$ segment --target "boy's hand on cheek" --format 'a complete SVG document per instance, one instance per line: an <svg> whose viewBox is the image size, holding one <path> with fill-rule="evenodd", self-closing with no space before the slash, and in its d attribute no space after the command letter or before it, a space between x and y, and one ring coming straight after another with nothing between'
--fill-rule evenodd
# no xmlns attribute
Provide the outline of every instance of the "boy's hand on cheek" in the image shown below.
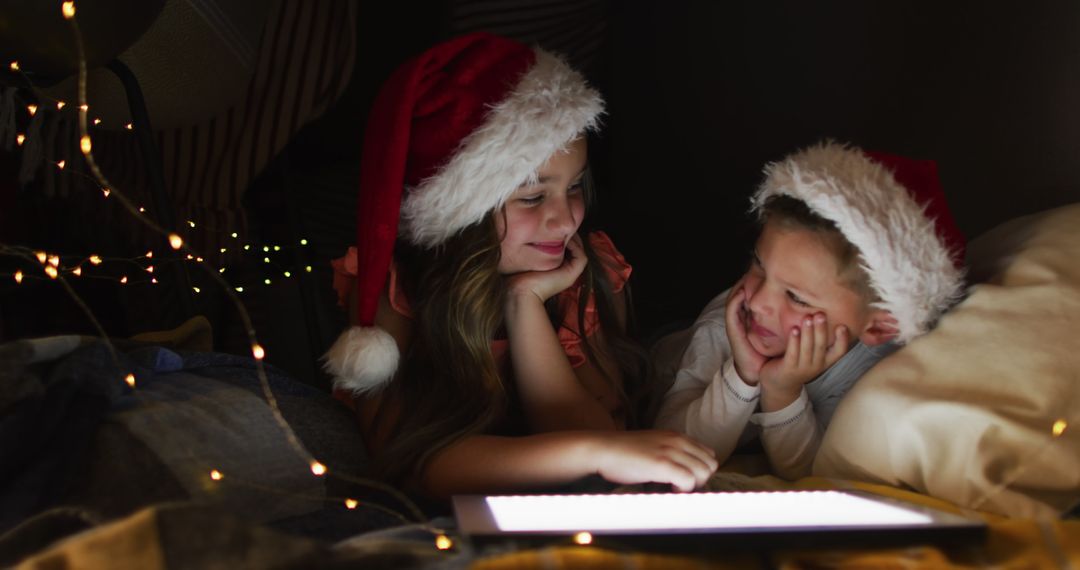
<svg viewBox="0 0 1080 570"><path fill-rule="evenodd" d="M844 325L836 326L834 343L828 344L828 325L826 317L822 312L812 315L807 315L801 323L799 328L789 331L787 348L783 356L769 360L761 369L762 399L762 409L767 412L782 409L798 398L804 384L814 379L838 361L847 350L849 333Z"/></svg>
<svg viewBox="0 0 1080 570"><path fill-rule="evenodd" d="M741 280L733 287L726 304L726 328L736 371L740 378L749 385L755 385L759 382L761 370L767 359L753 348L747 336L748 309L746 307L746 293Z"/></svg>
<svg viewBox="0 0 1080 570"><path fill-rule="evenodd" d="M533 294L543 302L572 286L581 274L586 266L587 260L584 250L581 237L575 233L567 243L567 257L560 266L549 271L529 271L511 275L508 279L508 291L509 297L525 294Z"/></svg>

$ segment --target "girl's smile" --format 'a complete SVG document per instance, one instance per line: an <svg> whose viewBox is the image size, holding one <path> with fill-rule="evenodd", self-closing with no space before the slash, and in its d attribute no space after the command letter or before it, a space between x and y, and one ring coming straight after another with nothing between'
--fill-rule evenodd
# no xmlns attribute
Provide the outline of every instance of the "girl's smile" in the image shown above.
<svg viewBox="0 0 1080 570"><path fill-rule="evenodd" d="M565 242L561 241L549 241L547 242L536 242L528 244L544 253L554 256L561 256L565 255Z"/></svg>

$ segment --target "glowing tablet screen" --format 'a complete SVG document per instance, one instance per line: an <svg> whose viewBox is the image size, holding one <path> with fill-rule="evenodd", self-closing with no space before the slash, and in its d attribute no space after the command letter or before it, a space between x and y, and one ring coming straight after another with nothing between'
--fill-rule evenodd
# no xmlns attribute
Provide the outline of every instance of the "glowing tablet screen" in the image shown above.
<svg viewBox="0 0 1080 570"><path fill-rule="evenodd" d="M820 527L908 526L929 524L933 521L928 515L855 495L836 491L752 492L662 494L488 496L485 501L499 530L506 532L538 532L577 529L600 531L632 531L664 529L785 528Z"/></svg>

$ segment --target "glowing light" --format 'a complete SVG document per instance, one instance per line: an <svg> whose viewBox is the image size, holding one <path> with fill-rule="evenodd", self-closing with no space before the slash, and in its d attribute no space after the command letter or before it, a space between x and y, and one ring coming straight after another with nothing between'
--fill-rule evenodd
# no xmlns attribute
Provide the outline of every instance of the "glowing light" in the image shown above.
<svg viewBox="0 0 1080 570"><path fill-rule="evenodd" d="M581 545L590 545L593 541L593 536L588 532L579 532L573 535L573 540L576 544Z"/></svg>
<svg viewBox="0 0 1080 570"><path fill-rule="evenodd" d="M19 133L16 138L17 145L21 146L25 141L25 135L21 133Z"/></svg>
<svg viewBox="0 0 1080 570"><path fill-rule="evenodd" d="M18 61L12 61L9 66L12 71L19 71L20 67Z"/></svg>
<svg viewBox="0 0 1080 570"><path fill-rule="evenodd" d="M66 104L64 101L58 101L56 105L57 110L62 110L63 108Z"/></svg>
<svg viewBox="0 0 1080 570"><path fill-rule="evenodd" d="M187 260L193 260L194 258L194 256L190 254L187 254L186 257Z"/></svg>
<svg viewBox="0 0 1080 570"><path fill-rule="evenodd" d="M37 106L33 104L29 104L27 107L28 112L30 116L34 116L38 108Z"/></svg>
<svg viewBox="0 0 1080 570"><path fill-rule="evenodd" d="M187 222L191 228L195 228L196 226L195 222L190 220L187 221Z"/></svg>
<svg viewBox="0 0 1080 570"><path fill-rule="evenodd" d="M47 260L47 255L46 253L42 251L37 251L39 252L35 252L35 255L37 259L38 259L40 263L45 264Z"/></svg>
<svg viewBox="0 0 1080 570"><path fill-rule="evenodd" d="M96 266L96 265L100 265L102 262L102 258L97 255L91 255L89 258L90 263Z"/></svg>
<svg viewBox="0 0 1080 570"><path fill-rule="evenodd" d="M193 290L196 294L201 293L201 289L198 287L193 287Z"/></svg>
<svg viewBox="0 0 1080 570"><path fill-rule="evenodd" d="M441 534L436 537L435 542L436 547L440 550L448 550L453 547L453 542L449 537L444 534Z"/></svg>
<svg viewBox="0 0 1080 570"><path fill-rule="evenodd" d="M23 274L21 270L16 270L14 277L16 283L20 284L23 280Z"/></svg>
<svg viewBox="0 0 1080 570"><path fill-rule="evenodd" d="M138 210L141 213L145 213L145 208L143 207L139 207Z"/></svg>
<svg viewBox="0 0 1080 570"><path fill-rule="evenodd" d="M235 239L236 238L238 238L238 234L236 232L232 232L234 233L231 233L231 237Z"/></svg>
<svg viewBox="0 0 1080 570"><path fill-rule="evenodd" d="M158 282L159 281L155 278L151 278L151 283L153 284L157 284Z"/></svg>
<svg viewBox="0 0 1080 570"><path fill-rule="evenodd" d="M243 247L244 251L246 251L250 250L250 245L244 245Z"/></svg>
<svg viewBox="0 0 1080 570"><path fill-rule="evenodd" d="M58 255L53 255L48 257L48 263L54 267L59 267L60 261L60 259Z"/></svg>
<svg viewBox="0 0 1080 570"><path fill-rule="evenodd" d="M81 151L85 154L89 154L91 151L92 145L90 137L87 135L83 135L80 140L80 145Z"/></svg>
<svg viewBox="0 0 1080 570"><path fill-rule="evenodd" d="M81 265L80 267L76 267L72 272L75 276L81 276L82 272Z"/></svg>
<svg viewBox="0 0 1080 570"><path fill-rule="evenodd" d="M183 244L183 239L178 235L174 233L169 234L168 238L170 245L174 250L178 250Z"/></svg>
<svg viewBox="0 0 1080 570"><path fill-rule="evenodd" d="M145 271L149 273L153 273L154 271L154 266L150 265L145 268Z"/></svg>
<svg viewBox="0 0 1080 570"><path fill-rule="evenodd" d="M1064 433L1068 426L1067 421L1063 419L1059 419L1054 422L1052 429L1052 433L1054 437L1059 437Z"/></svg>
<svg viewBox="0 0 1080 570"><path fill-rule="evenodd" d="M286 278L291 277L291 272L285 270L284 275Z"/></svg>
<svg viewBox="0 0 1080 570"><path fill-rule="evenodd" d="M153 252L152 250L148 250L144 257L148 258L152 258L153 256Z"/></svg>
<svg viewBox="0 0 1080 570"><path fill-rule="evenodd" d="M224 267L223 267L219 269L219 273L224 273L226 268Z"/></svg>
<svg viewBox="0 0 1080 570"><path fill-rule="evenodd" d="M227 249L225 248L220 248L220 253L226 253Z"/></svg>
<svg viewBox="0 0 1080 570"><path fill-rule="evenodd" d="M265 256L263 262L268 264L271 263L270 258L266 257Z"/></svg>
<svg viewBox="0 0 1080 570"><path fill-rule="evenodd" d="M107 188L102 188L102 192L103 192L105 198L107 198L110 194L111 191Z"/></svg>
<svg viewBox="0 0 1080 570"><path fill-rule="evenodd" d="M265 356L265 350L257 343L252 345L252 351L254 358L258 360L262 360Z"/></svg>
<svg viewBox="0 0 1080 570"><path fill-rule="evenodd" d="M210 471L210 478L215 481L219 481L223 479L223 474L219 471L215 469Z"/></svg>
<svg viewBox="0 0 1080 570"><path fill-rule="evenodd" d="M300 244L305 246L308 244L308 240L304 239L301 239L300 242Z"/></svg>
<svg viewBox="0 0 1080 570"><path fill-rule="evenodd" d="M51 279L56 279L58 275L58 272L56 268L48 264L45 268L45 272Z"/></svg>
<svg viewBox="0 0 1080 570"><path fill-rule="evenodd" d="M136 384L136 380L134 374L128 373L125 378L125 382L130 386L128 387L134 388Z"/></svg>
<svg viewBox="0 0 1080 570"><path fill-rule="evenodd" d="M122 276L121 280L120 278L120 282L121 284L125 284L129 281L128 280L127 276Z"/></svg>
<svg viewBox="0 0 1080 570"><path fill-rule="evenodd" d="M100 125L102 121L101 120L100 118L95 118L94 120L93 118L93 123L96 127L96 125Z"/></svg>
<svg viewBox="0 0 1080 570"><path fill-rule="evenodd" d="M88 106L87 104L84 104L80 105L80 109L83 113L84 112L88 111Z"/></svg>
<svg viewBox="0 0 1080 570"><path fill-rule="evenodd" d="M359 504L357 500L349 498L347 498L344 502L346 508L351 510L356 508Z"/></svg>
<svg viewBox="0 0 1080 570"><path fill-rule="evenodd" d="M127 130L133 130L133 125L130 123L128 123L123 127Z"/></svg>
<svg viewBox="0 0 1080 570"><path fill-rule="evenodd" d="M201 257L196 257L196 262L201 263L205 260Z"/></svg>
<svg viewBox="0 0 1080 570"><path fill-rule="evenodd" d="M264 252L269 252L270 248L268 246L264 246L263 249Z"/></svg>
<svg viewBox="0 0 1080 570"><path fill-rule="evenodd" d="M326 472L326 466L317 461L312 461L310 466L313 474L317 476L323 476Z"/></svg>
<svg viewBox="0 0 1080 570"><path fill-rule="evenodd" d="M281 250L281 247L276 245L274 247L273 245L273 250L276 251L276 252Z"/></svg>
<svg viewBox="0 0 1080 570"><path fill-rule="evenodd" d="M66 161L64 160L60 160L57 164L58 169L63 170L66 164Z"/></svg>
<svg viewBox="0 0 1080 570"><path fill-rule="evenodd" d="M267 285L271 285L271 281L268 277L267 279L264 279L264 284Z"/></svg>
<svg viewBox="0 0 1080 570"><path fill-rule="evenodd" d="M72 19L75 15L75 6L73 1L65 1L62 5L62 14L65 19Z"/></svg>
<svg viewBox="0 0 1080 570"><path fill-rule="evenodd" d="M236 292L241 293L244 291L243 287L241 286L237 286L235 289Z"/></svg>
<svg viewBox="0 0 1080 570"><path fill-rule="evenodd" d="M306 272L311 273L312 271L312 267L310 266L306 266L305 269Z"/></svg>

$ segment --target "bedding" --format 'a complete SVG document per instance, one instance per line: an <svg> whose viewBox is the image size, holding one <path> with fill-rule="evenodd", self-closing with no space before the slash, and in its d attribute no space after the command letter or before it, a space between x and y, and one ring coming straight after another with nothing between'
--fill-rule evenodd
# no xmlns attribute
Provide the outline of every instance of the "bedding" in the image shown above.
<svg viewBox="0 0 1080 570"><path fill-rule="evenodd" d="M865 375L841 403L816 459L814 474L881 483L941 498L962 506L1017 517L1056 517L1080 504L1080 339L1076 334L1080 308L1080 203L1007 222L968 244L971 288L969 296L942 318L937 328L883 361Z"/></svg>

